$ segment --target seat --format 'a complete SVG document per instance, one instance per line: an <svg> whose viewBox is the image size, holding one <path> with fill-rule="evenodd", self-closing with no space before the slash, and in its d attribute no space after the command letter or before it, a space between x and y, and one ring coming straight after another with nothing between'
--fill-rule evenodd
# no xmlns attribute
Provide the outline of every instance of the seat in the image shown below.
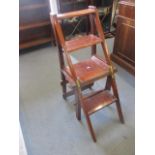
<svg viewBox="0 0 155 155"><path fill-rule="evenodd" d="M116 103L116 105L120 121L124 124L124 119L123 114L121 108L119 96L115 79L115 75L116 69L112 64L107 46L101 24L99 19L99 15L97 9L90 5L87 9L65 13L64 14L50 15L52 25L57 43L58 48L59 60L60 64L61 82L63 95L64 99L71 95L75 95L76 109L76 115L78 120L81 120L81 109L82 107L86 119L91 136L94 142L96 142L96 137L92 125L90 118L90 115L107 106L113 103ZM74 38L70 40L65 40L64 37L60 21L69 18L84 16L88 16L90 20L91 32L87 35L82 36L77 38ZM91 47L91 53L90 58L73 63L71 57L71 53L86 47ZM90 94L85 95L82 90L86 89L91 88L94 83L101 78L106 78L106 83L102 90L95 90L95 92L90 92ZM97 55L96 44L101 44L105 58L102 58ZM71 87L71 91L67 91L67 86Z"/></svg>

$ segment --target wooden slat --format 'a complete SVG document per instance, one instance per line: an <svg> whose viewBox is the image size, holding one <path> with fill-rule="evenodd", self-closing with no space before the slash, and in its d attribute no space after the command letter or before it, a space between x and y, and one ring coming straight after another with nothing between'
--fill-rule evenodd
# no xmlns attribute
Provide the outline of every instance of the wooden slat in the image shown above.
<svg viewBox="0 0 155 155"><path fill-rule="evenodd" d="M103 91L88 98L85 98L83 102L83 103L85 107L86 112L87 111L89 115L105 107L106 106L110 105L111 104L117 100L117 98L110 93L110 92L106 90L107 91Z"/></svg>
<svg viewBox="0 0 155 155"><path fill-rule="evenodd" d="M59 19L63 19L75 17L87 15L93 13L97 12L96 11L95 9L83 9L83 10L68 12L69 13L58 14L57 17Z"/></svg>
<svg viewBox="0 0 155 155"><path fill-rule="evenodd" d="M94 55L91 59L85 60L75 64L73 64L74 69L76 73L76 75L80 81L81 85L87 85L87 84L92 82L93 81L101 78L102 77L106 76L110 74L109 69L109 67L105 62L98 59L98 64L97 61L97 57L95 61L94 58L95 60ZM64 69L67 74L67 75L71 75L69 76L71 79L70 78L70 83L74 83L72 82L73 80L71 80L72 78L73 79L70 71L69 67L67 67Z"/></svg>
<svg viewBox="0 0 155 155"><path fill-rule="evenodd" d="M43 39L39 39L28 42L24 43L21 43L19 47L21 49L23 49L35 46L40 45L46 43L51 42L51 38L41 38Z"/></svg>
<svg viewBox="0 0 155 155"><path fill-rule="evenodd" d="M67 52L72 52L79 49L88 47L102 42L102 39L92 34L90 34L90 35L79 37L69 40L71 41L66 41L65 43Z"/></svg>
<svg viewBox="0 0 155 155"><path fill-rule="evenodd" d="M45 26L50 25L50 21L45 21L41 22L38 22L26 24L21 24L19 28L20 30L20 31L29 29L34 28Z"/></svg>

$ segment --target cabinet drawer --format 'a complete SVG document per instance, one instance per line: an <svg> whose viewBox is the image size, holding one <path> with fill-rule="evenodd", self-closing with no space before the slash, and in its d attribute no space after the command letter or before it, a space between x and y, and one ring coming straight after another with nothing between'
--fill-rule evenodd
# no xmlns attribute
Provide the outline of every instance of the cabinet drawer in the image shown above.
<svg viewBox="0 0 155 155"><path fill-rule="evenodd" d="M135 7L134 3L124 1L120 1L119 4L119 15L123 16L128 18L135 19Z"/></svg>

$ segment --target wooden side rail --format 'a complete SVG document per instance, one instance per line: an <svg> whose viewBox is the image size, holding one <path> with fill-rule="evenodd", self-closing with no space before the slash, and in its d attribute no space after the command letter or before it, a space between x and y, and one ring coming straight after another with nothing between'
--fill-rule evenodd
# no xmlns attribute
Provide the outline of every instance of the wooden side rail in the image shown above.
<svg viewBox="0 0 155 155"><path fill-rule="evenodd" d="M69 18L82 16L96 13L96 9L94 6L94 8L90 6L88 9L78 10L80 11L74 11L66 13L60 14L57 15L57 18L61 20L64 19Z"/></svg>

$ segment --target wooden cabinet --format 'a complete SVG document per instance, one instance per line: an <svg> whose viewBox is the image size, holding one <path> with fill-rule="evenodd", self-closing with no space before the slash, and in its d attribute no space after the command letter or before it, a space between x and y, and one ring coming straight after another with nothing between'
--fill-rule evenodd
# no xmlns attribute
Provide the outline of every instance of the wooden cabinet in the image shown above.
<svg viewBox="0 0 155 155"><path fill-rule="evenodd" d="M117 63L124 68L129 72L134 75L135 73L135 6L134 1L126 1L124 0L119 2L119 14L117 20L117 24L116 35L114 44L114 48L113 52L111 56L112 60Z"/></svg>
<svg viewBox="0 0 155 155"><path fill-rule="evenodd" d="M51 42L51 40L54 44L54 37L51 26L50 21L49 13L50 13L49 1L47 0L20 0L19 3L19 48L22 49L28 48L39 45Z"/></svg>

